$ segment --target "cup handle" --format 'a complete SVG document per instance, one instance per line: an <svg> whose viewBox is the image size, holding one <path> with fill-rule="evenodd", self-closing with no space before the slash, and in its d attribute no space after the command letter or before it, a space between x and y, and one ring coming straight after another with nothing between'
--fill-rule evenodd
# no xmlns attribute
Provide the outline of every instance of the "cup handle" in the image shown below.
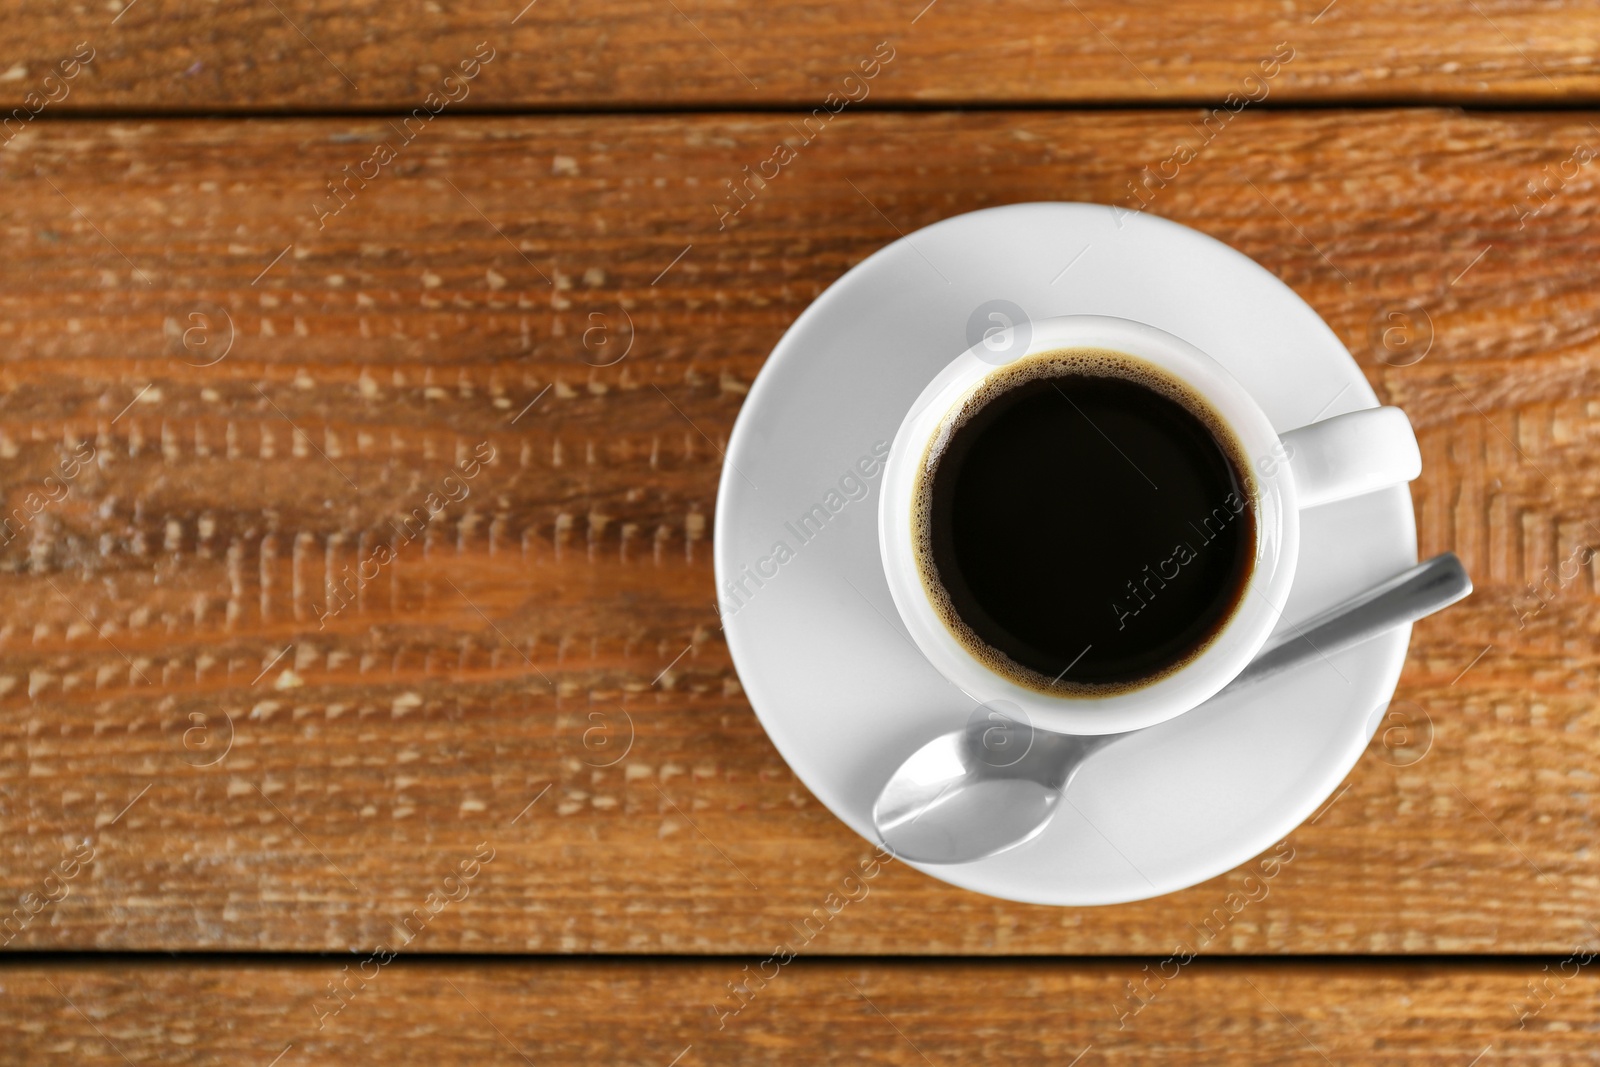
<svg viewBox="0 0 1600 1067"><path fill-rule="evenodd" d="M1342 500L1417 478L1421 471L1421 457L1415 435L1406 414L1399 407L1387 406L1346 413L1285 433L1281 437L1302 509Z"/></svg>

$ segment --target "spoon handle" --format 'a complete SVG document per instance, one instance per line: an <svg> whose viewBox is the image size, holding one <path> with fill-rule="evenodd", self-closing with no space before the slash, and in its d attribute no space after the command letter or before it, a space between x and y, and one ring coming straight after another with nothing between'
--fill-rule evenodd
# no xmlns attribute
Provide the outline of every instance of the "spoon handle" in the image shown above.
<svg viewBox="0 0 1600 1067"><path fill-rule="evenodd" d="M1395 628L1422 618L1466 597L1472 590L1471 580L1457 556L1447 552L1416 565L1394 578L1290 629L1290 633L1261 653L1221 692L1229 693L1261 681L1314 658L1326 658Z"/></svg>

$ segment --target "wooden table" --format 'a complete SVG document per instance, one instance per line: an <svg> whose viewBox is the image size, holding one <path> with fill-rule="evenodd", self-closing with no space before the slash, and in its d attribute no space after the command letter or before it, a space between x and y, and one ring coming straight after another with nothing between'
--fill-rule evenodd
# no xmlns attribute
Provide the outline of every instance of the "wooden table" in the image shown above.
<svg viewBox="0 0 1600 1067"><path fill-rule="evenodd" d="M425 4L155 0L75 5L9 0L0 58L0 306L0 598L0 1061L23 1063L854 1063L1593 1063L1600 1049L1600 883L1596 563L1600 523L1599 12L1574 0L1046 3L616 0ZM829 282L900 233L982 206L1037 199L1124 202L1137 188L1151 210L1232 243L1290 284L1337 330L1382 398L1409 410L1426 459L1414 489L1421 553L1458 552L1479 582L1471 601L1417 627L1397 700L1409 727L1384 731L1326 809L1292 834L1270 894L1218 919L1259 861L1185 892L1121 907L1046 910L967 894L872 855L788 771L750 711L716 624L708 537L723 450L740 403L779 333ZM854 898L792 962L768 957L850 880ZM1206 923L1220 931L1193 963L1172 966L1173 947ZM776 178L744 185L780 143L800 147Z"/></svg>

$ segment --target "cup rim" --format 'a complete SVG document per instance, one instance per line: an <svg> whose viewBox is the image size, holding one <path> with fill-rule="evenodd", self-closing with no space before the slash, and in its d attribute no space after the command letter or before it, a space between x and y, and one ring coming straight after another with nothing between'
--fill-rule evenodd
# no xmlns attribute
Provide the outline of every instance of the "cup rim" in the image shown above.
<svg viewBox="0 0 1600 1067"><path fill-rule="evenodd" d="M981 342L958 355L931 380L902 419L886 459L879 506L880 557L894 603L915 644L936 670L979 704L1002 700L1018 706L1031 724L1064 733L1101 734L1144 728L1177 716L1205 701L1232 680L1260 650L1280 617L1293 579L1299 544L1299 517L1293 478L1281 453L1278 435L1258 403L1220 363L1190 343L1146 323L1107 316L1073 315L1030 322L1024 351L999 364ZM920 459L941 422L985 379L1019 361L1062 348L1103 347L1149 362L1186 383L1221 417L1255 468L1246 472L1253 494L1257 531L1254 564L1237 608L1209 642L1190 662L1139 688L1109 694L1048 696L996 673L979 661L948 629L927 596L912 551L911 503Z"/></svg>

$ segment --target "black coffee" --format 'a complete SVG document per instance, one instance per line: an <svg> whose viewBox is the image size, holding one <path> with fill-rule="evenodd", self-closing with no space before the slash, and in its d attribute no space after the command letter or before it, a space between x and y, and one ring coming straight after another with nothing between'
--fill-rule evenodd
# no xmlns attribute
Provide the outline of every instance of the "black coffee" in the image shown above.
<svg viewBox="0 0 1600 1067"><path fill-rule="evenodd" d="M926 589L951 632L991 667L1031 688L1062 695L1135 689L1180 667L1208 645L1239 605L1256 551L1256 525L1242 449L1220 418L1186 387L1143 361L1105 350L1073 349L1037 355L999 372L951 418L952 432L929 447L913 502L918 561Z"/></svg>

